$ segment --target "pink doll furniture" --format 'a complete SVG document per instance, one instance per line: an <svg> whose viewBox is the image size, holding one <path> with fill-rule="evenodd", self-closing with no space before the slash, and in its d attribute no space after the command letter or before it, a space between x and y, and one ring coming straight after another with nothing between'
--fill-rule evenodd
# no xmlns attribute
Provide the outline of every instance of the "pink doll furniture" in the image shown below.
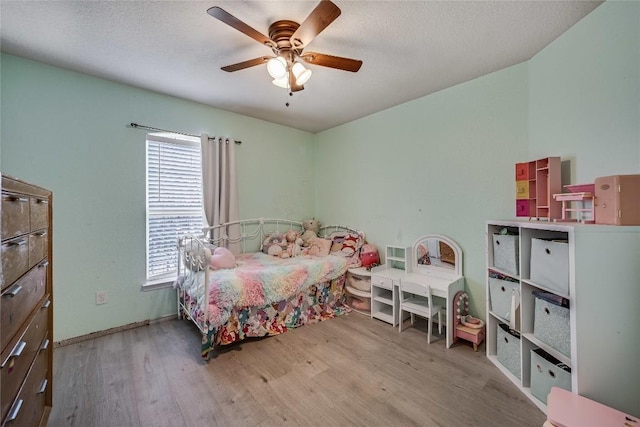
<svg viewBox="0 0 640 427"><path fill-rule="evenodd" d="M457 342L458 339L462 339L473 343L473 347L474 351L478 352L478 346L484 341L486 333L486 328L485 324L482 320L474 318L468 314L468 296L465 291L460 291L454 296L453 303L453 308L455 312L455 328L453 342Z"/></svg>

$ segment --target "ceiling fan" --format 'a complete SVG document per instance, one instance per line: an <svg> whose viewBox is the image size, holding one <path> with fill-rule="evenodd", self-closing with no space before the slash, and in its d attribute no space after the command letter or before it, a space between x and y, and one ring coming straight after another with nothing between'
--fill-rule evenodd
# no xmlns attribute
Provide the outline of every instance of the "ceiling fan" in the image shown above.
<svg viewBox="0 0 640 427"><path fill-rule="evenodd" d="M212 7L207 10L208 14L232 27L271 49L274 56L263 56L220 68L228 73L267 63L268 73L274 78L273 83L278 86L288 89L292 92L304 90L303 84L311 77L311 70L305 68L298 59L310 64L323 66L357 73L363 61L314 52L302 52L306 46L341 14L341 10L330 0L322 0L301 24L290 20L280 20L271 24L268 30L269 36L264 35L219 7Z"/></svg>

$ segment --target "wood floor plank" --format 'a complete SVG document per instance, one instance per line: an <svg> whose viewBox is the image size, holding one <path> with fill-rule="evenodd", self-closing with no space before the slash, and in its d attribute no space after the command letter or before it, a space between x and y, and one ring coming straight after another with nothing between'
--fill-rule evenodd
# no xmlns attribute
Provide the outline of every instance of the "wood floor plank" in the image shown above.
<svg viewBox="0 0 640 427"><path fill-rule="evenodd" d="M130 342L132 369L132 377L135 396L135 402L141 426L170 427L185 427L183 418L164 367L160 360L160 353L155 341L148 335L153 332L153 328L139 328L131 331L132 338Z"/></svg>
<svg viewBox="0 0 640 427"><path fill-rule="evenodd" d="M247 341L221 349L209 363L199 357L201 336L194 326L187 321L169 320L58 348L54 355L54 401L49 427L105 427L278 426L523 426L540 427L546 418L484 355L482 346L478 353L462 342L447 350L443 339L426 344L426 322L418 322L401 333L389 325L355 313L291 330L282 335Z"/></svg>

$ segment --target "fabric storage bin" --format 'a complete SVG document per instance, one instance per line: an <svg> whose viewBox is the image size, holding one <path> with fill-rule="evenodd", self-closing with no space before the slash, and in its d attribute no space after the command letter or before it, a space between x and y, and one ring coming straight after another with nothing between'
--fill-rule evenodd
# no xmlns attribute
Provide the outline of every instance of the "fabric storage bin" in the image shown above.
<svg viewBox="0 0 640 427"><path fill-rule="evenodd" d="M531 241L530 280L551 290L565 295L569 295L569 255L568 244L566 241L538 239L534 238Z"/></svg>
<svg viewBox="0 0 640 427"><path fill-rule="evenodd" d="M520 335L518 332L510 330L506 324L498 324L497 331L497 359L501 364L519 379L521 378L521 371Z"/></svg>
<svg viewBox="0 0 640 427"><path fill-rule="evenodd" d="M571 369L566 365L561 362L541 349L535 349L531 351L531 374L530 383L532 395L544 403L547 404L547 397L552 387L558 387L566 390L571 391Z"/></svg>
<svg viewBox="0 0 640 427"><path fill-rule="evenodd" d="M511 321L511 313L519 307L520 294L519 293L519 283L506 280L502 280L494 277L489 277L489 287L491 311L498 316L507 321Z"/></svg>
<svg viewBox="0 0 640 427"><path fill-rule="evenodd" d="M519 274L519 235L509 235L493 234L493 262L495 267L509 274L515 275Z"/></svg>
<svg viewBox="0 0 640 427"><path fill-rule="evenodd" d="M534 336L541 341L565 355L570 357L570 343L569 300L550 293L534 291L535 300L534 319Z"/></svg>

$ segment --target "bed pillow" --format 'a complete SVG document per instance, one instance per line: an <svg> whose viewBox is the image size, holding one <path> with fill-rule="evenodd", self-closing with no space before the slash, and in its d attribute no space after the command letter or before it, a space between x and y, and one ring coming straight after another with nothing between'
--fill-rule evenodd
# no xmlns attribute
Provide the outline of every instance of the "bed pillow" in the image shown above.
<svg viewBox="0 0 640 427"><path fill-rule="evenodd" d="M360 266L360 251L364 243L364 237L363 233L339 232L334 232L329 237L332 243L330 251L330 254L340 256L346 258L350 266Z"/></svg>
<svg viewBox="0 0 640 427"><path fill-rule="evenodd" d="M315 237L310 240L309 249L308 251L309 255L318 256L323 257L329 255L330 250L332 245L332 240L319 237Z"/></svg>

